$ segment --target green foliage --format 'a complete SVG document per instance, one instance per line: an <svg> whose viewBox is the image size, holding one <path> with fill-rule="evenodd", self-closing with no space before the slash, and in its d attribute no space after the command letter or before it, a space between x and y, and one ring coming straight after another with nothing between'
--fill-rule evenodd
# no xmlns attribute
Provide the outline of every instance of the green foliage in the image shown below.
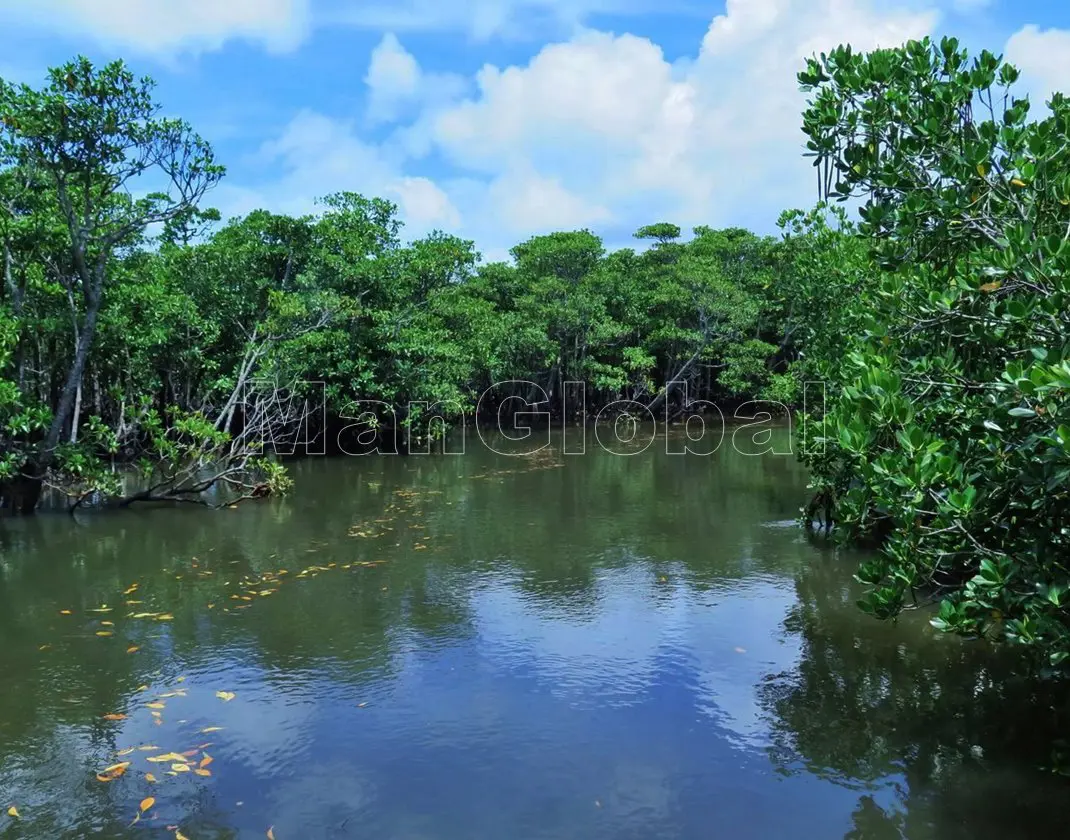
<svg viewBox="0 0 1070 840"><path fill-rule="evenodd" d="M1029 102L1012 94L1018 71L986 51L971 61L953 38L860 55L845 46L811 61L799 80L812 95L803 123L829 198L862 198L860 237L870 248L870 269L838 274L828 285L820 279L837 247L812 254L806 287L818 295L826 285L843 302L825 301L841 335L810 335L817 370L829 372L830 392L823 436L811 440L808 456L819 484L838 491L837 519L848 539L881 541L882 553L859 570L859 578L871 587L861 606L879 617L892 617L926 591L943 599L935 626L970 635L998 637L1027 647L1045 666L1058 666L1070 653L1070 616L1067 519L1070 464L1070 341L1067 333L1070 266L1070 102L1056 94L1046 115L1031 121Z"/></svg>

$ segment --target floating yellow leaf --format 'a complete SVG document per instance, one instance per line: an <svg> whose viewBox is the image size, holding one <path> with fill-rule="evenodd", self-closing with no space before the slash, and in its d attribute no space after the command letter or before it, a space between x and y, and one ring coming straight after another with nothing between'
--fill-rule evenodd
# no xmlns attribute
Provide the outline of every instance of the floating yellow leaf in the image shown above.
<svg viewBox="0 0 1070 840"><path fill-rule="evenodd" d="M161 713L158 711L153 710L151 713L152 716L156 718L160 717Z"/></svg>
<svg viewBox="0 0 1070 840"><path fill-rule="evenodd" d="M144 612L140 613L137 613L130 616L132 618L137 619L153 617L156 617L160 614L156 613L151 613Z"/></svg>
<svg viewBox="0 0 1070 840"><path fill-rule="evenodd" d="M21 817L15 805L11 805L7 810L8 815L14 818L18 818Z"/></svg>
<svg viewBox="0 0 1070 840"><path fill-rule="evenodd" d="M213 762L214 758L206 753L205 752L204 756L199 765L202 768L206 767Z"/></svg>
<svg viewBox="0 0 1070 840"><path fill-rule="evenodd" d="M198 751L197 749L193 749L182 753L184 758L191 758L197 755Z"/></svg>
<svg viewBox="0 0 1070 840"><path fill-rule="evenodd" d="M103 621L100 623L104 626L114 626L114 623L110 621Z"/></svg>
<svg viewBox="0 0 1070 840"><path fill-rule="evenodd" d="M986 173L986 168L983 163L979 163L976 168L977 168L978 173L981 177L985 177Z"/></svg>
<svg viewBox="0 0 1070 840"><path fill-rule="evenodd" d="M180 763L176 763L171 765L171 770L181 773L184 772L189 772L191 769L188 764Z"/></svg>
<svg viewBox="0 0 1070 840"><path fill-rule="evenodd" d="M51 644L44 644L39 646L39 651L43 651L47 650L51 648Z"/></svg>
<svg viewBox="0 0 1070 840"><path fill-rule="evenodd" d="M209 733L213 732L222 731L223 727L214 726L208 727L199 731L202 733Z"/></svg>
<svg viewBox="0 0 1070 840"><path fill-rule="evenodd" d="M157 782L157 778L151 773L145 773L145 780L153 783Z"/></svg>
<svg viewBox="0 0 1070 840"><path fill-rule="evenodd" d="M125 771L126 768L130 766L130 762L121 762L105 768L104 773L109 773L119 771Z"/></svg>
<svg viewBox="0 0 1070 840"><path fill-rule="evenodd" d="M139 583L134 583L123 592L123 596L131 594L138 589Z"/></svg>
<svg viewBox="0 0 1070 840"><path fill-rule="evenodd" d="M143 751L150 751L157 750L160 748L155 745L145 745L138 747L138 750Z"/></svg>
<svg viewBox="0 0 1070 840"><path fill-rule="evenodd" d="M115 713L102 715L102 718L106 720L115 721L124 720L128 718L127 714Z"/></svg>
<svg viewBox="0 0 1070 840"><path fill-rule="evenodd" d="M148 690L149 686L147 685L141 685L143 686L139 686L136 690L138 692L142 692Z"/></svg>
<svg viewBox="0 0 1070 840"><path fill-rule="evenodd" d="M207 777L212 775L210 770L202 768L197 768L193 771L197 776Z"/></svg>
<svg viewBox="0 0 1070 840"><path fill-rule="evenodd" d="M115 754L119 757L122 757L130 754L134 752L136 748L130 747L132 748L127 748L119 751Z"/></svg>
<svg viewBox="0 0 1070 840"><path fill-rule="evenodd" d="M185 757L177 753L171 752L162 755L149 757L146 760L150 762L184 762Z"/></svg>
<svg viewBox="0 0 1070 840"><path fill-rule="evenodd" d="M72 615L72 611L67 609L63 609L58 612L62 615Z"/></svg>
<svg viewBox="0 0 1070 840"><path fill-rule="evenodd" d="M113 631L97 631L95 635L102 637L108 637L113 635Z"/></svg>
<svg viewBox="0 0 1070 840"><path fill-rule="evenodd" d="M140 802L139 809L143 813L151 808L155 803L155 798L150 796L151 797L147 797Z"/></svg>
<svg viewBox="0 0 1070 840"><path fill-rule="evenodd" d="M181 831L176 829L175 834L175 840L189 840L189 838L183 835Z"/></svg>
<svg viewBox="0 0 1070 840"><path fill-rule="evenodd" d="M178 676L175 681L178 683L182 683L187 678L184 676Z"/></svg>
<svg viewBox="0 0 1070 840"><path fill-rule="evenodd" d="M154 702L146 704L148 708L153 709L161 709L165 708L165 703Z"/></svg>
<svg viewBox="0 0 1070 840"><path fill-rule="evenodd" d="M226 691L217 691L216 696L221 699L228 702L232 700L236 697L235 693Z"/></svg>
<svg viewBox="0 0 1070 840"><path fill-rule="evenodd" d="M166 621L171 620L175 617L171 614L158 615L156 620L161 621Z"/></svg>
<svg viewBox="0 0 1070 840"><path fill-rule="evenodd" d="M138 646L132 645L132 646L128 647L127 652L128 654L136 652L140 649L139 648Z"/></svg>

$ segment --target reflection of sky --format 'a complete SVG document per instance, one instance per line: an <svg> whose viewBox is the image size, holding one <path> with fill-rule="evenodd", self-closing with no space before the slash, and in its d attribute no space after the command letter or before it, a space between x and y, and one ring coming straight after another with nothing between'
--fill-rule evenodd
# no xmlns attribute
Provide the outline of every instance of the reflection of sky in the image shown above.
<svg viewBox="0 0 1070 840"><path fill-rule="evenodd" d="M603 572L596 582L596 609L584 615L547 610L538 600L510 586L500 585L481 592L471 607L486 656L506 667L529 669L557 696L572 704L635 704L647 701L669 663L688 674L699 711L717 718L720 725L749 742L763 735L755 686L764 674L794 666L800 651L797 638L786 638L779 628L795 597L790 581L756 578L700 593L681 583L657 583L654 572L640 563L622 569Z"/></svg>

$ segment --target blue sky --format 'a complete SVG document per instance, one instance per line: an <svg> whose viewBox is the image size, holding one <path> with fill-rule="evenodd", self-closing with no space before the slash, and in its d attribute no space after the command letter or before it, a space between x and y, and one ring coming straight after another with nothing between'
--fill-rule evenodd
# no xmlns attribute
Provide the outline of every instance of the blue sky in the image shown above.
<svg viewBox="0 0 1070 840"><path fill-rule="evenodd" d="M81 52L100 62L117 56L159 81L158 98L168 113L187 118L214 146L229 175L208 201L229 217L259 207L290 213L313 212L316 197L341 189L386 197L398 204L409 238L438 228L473 239L488 258L500 258L518 241L550 230L589 227L614 247L630 244L630 234L641 225L665 219L685 227L738 225L773 233L779 210L813 203L814 187L808 162L799 156L801 98L793 78L803 56L845 41L865 49L924 35L954 34L970 46L1004 53L1025 71L1021 88L1039 101L1054 89L1070 90L1070 4L1048 0L455 0L0 0L0 27L6 34L0 77L37 85L47 68Z"/></svg>

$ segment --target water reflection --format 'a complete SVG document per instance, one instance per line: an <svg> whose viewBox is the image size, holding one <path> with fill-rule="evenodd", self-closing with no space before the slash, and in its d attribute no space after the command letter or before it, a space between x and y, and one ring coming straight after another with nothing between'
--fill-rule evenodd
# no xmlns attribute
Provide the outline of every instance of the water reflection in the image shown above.
<svg viewBox="0 0 1070 840"><path fill-rule="evenodd" d="M302 461L294 496L232 511L144 510L113 516L4 522L0 541L0 801L19 804L23 837L136 836L177 824L187 837L276 837L551 838L983 837L1046 830L1067 800L1063 784L1034 770L1049 742L1036 730L1044 704L1005 677L1006 666L980 647L933 639L922 617L894 627L869 621L853 608L852 561L788 528L806 482L791 458L671 457L654 448L642 455L510 458L471 448L467 456ZM171 770L139 746L212 757L209 777ZM121 780L100 784L93 774L123 758L132 764ZM129 826L140 800L152 794L158 803L138 825Z"/></svg>

